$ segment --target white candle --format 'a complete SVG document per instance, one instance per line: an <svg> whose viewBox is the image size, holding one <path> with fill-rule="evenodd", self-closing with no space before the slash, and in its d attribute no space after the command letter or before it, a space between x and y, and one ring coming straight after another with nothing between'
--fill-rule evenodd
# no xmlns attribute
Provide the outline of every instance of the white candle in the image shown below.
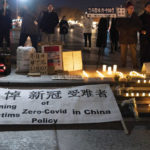
<svg viewBox="0 0 150 150"><path fill-rule="evenodd" d="M141 95L144 97L147 95L144 93Z"/></svg>
<svg viewBox="0 0 150 150"><path fill-rule="evenodd" d="M108 67L108 74L111 75L112 73L112 67Z"/></svg>
<svg viewBox="0 0 150 150"><path fill-rule="evenodd" d="M137 83L140 83L142 81L138 80Z"/></svg>
<svg viewBox="0 0 150 150"><path fill-rule="evenodd" d="M126 93L126 97L130 96L129 95L129 93Z"/></svg>
<svg viewBox="0 0 150 150"><path fill-rule="evenodd" d="M106 72L107 66L108 65L103 65L102 67L102 71L105 72Z"/></svg>
<svg viewBox="0 0 150 150"><path fill-rule="evenodd" d="M113 65L113 72L116 73L117 71L117 65Z"/></svg>
<svg viewBox="0 0 150 150"><path fill-rule="evenodd" d="M134 95L134 93L131 93L132 98Z"/></svg>
<svg viewBox="0 0 150 150"><path fill-rule="evenodd" d="M136 96L139 97L139 93L136 93Z"/></svg>
<svg viewBox="0 0 150 150"><path fill-rule="evenodd" d="M144 83L146 83L146 80L144 80Z"/></svg>

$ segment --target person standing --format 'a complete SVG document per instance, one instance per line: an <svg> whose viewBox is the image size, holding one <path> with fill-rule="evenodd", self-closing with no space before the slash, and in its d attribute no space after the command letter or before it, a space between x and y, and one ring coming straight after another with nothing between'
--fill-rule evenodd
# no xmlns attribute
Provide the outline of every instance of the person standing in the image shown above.
<svg viewBox="0 0 150 150"><path fill-rule="evenodd" d="M22 22L21 31L20 35L19 46L24 46L25 43L28 37L28 35L31 39L32 45L37 51L38 34L38 24L36 15L35 11L31 8L30 4L26 3L23 8L20 15L21 15L23 21Z"/></svg>
<svg viewBox="0 0 150 150"><path fill-rule="evenodd" d="M119 32L119 39L121 51L121 63L122 67L126 67L126 62L127 58L128 48L129 48L131 52L131 56L132 60L133 68L137 69L138 68L137 63L136 55L137 39L137 33L140 29L141 28L141 24L140 20L136 14L134 12L134 5L130 2L129 1L126 5L127 16L124 18L119 18L117 22L117 29Z"/></svg>
<svg viewBox="0 0 150 150"><path fill-rule="evenodd" d="M107 45L107 33L109 26L109 19L107 18L101 18L98 25L98 32L97 37L96 46L99 47L99 55L102 55L100 56L104 55L104 50Z"/></svg>
<svg viewBox="0 0 150 150"><path fill-rule="evenodd" d="M119 34L116 28L117 19L116 18L112 18L111 23L110 33L111 47L111 53L115 52L113 51L118 51L118 44L119 38Z"/></svg>
<svg viewBox="0 0 150 150"><path fill-rule="evenodd" d="M141 68L144 62L150 62L150 1L145 4L145 9L144 13L140 16L140 18L142 22L142 28L140 34L140 58Z"/></svg>
<svg viewBox="0 0 150 150"><path fill-rule="evenodd" d="M82 24L83 22L83 27L84 39L84 43L85 49L87 47L87 43L89 43L88 46L90 50L91 48L91 44L92 30L92 19L91 18L87 16L87 14L83 17Z"/></svg>
<svg viewBox="0 0 150 150"><path fill-rule="evenodd" d="M6 0L4 0L3 3L3 7L0 11L0 49L3 50L3 41L5 38L7 50L9 51L10 49L10 30L12 29L12 25L11 12L8 6L8 4Z"/></svg>
<svg viewBox="0 0 150 150"><path fill-rule="evenodd" d="M66 36L66 35L68 32L69 25L67 21L65 16L63 16L63 17L59 24L61 37L61 41L64 45L66 38L65 40Z"/></svg>
<svg viewBox="0 0 150 150"><path fill-rule="evenodd" d="M49 4L48 7L49 8L45 11L43 11L41 19L39 23L39 26L42 32L42 42L47 43L48 43L52 44L53 40L54 32L55 34L55 29L58 23L59 23L59 19L57 14L54 10L54 8L52 4Z"/></svg>

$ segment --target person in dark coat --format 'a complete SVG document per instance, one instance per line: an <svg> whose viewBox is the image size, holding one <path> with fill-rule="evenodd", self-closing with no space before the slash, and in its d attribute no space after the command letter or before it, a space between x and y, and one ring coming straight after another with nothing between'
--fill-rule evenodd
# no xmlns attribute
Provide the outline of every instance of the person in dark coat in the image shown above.
<svg viewBox="0 0 150 150"><path fill-rule="evenodd" d="M97 68L98 70L99 63L101 58L104 54L105 47L107 46L107 32L109 25L109 19L107 18L101 18L98 25L98 31L96 43L96 47L99 47L98 56L97 64Z"/></svg>
<svg viewBox="0 0 150 150"><path fill-rule="evenodd" d="M137 39L137 33L140 29L141 28L141 24L140 20L136 14L134 12L134 5L130 2L128 2L126 6L127 13L127 17L123 18L119 18L117 22L117 29L119 32L119 39L121 50L121 61L122 67L126 67L126 63L128 48L129 48L131 52L131 56L132 60L133 68L138 68L137 64L136 55Z"/></svg>
<svg viewBox="0 0 150 150"><path fill-rule="evenodd" d="M67 21L65 16L63 16L63 17L59 24L61 37L61 40L64 44L65 42L65 37L68 32L69 25Z"/></svg>
<svg viewBox="0 0 150 150"><path fill-rule="evenodd" d="M119 35L119 34L116 28L117 19L116 18L112 18L111 26L110 30L110 34L111 48L111 53L113 53L113 52L118 50Z"/></svg>
<svg viewBox="0 0 150 150"><path fill-rule="evenodd" d="M106 18L101 18L98 25L98 32L97 37L96 46L99 47L99 54L100 52L103 56L104 53L104 50L107 45L107 32L109 25L109 20Z"/></svg>
<svg viewBox="0 0 150 150"><path fill-rule="evenodd" d="M142 28L140 34L140 56L141 68L144 62L150 62L150 2L147 2L145 5L145 11L140 17L140 18L142 22Z"/></svg>
<svg viewBox="0 0 150 150"><path fill-rule="evenodd" d="M6 43L7 50L10 50L10 30L12 29L12 25L11 12L9 8L8 9L8 5L7 1L3 1L3 7L0 11L0 49L3 50L3 39L5 39Z"/></svg>
<svg viewBox="0 0 150 150"><path fill-rule="evenodd" d="M52 4L50 4L48 5L48 9L47 11L43 11L43 13L40 21L39 26L42 32L42 40L43 42L47 42L52 43L53 41L53 36L55 32L55 29L58 23L59 23L59 19L57 14L58 13L54 12L54 8Z"/></svg>
<svg viewBox="0 0 150 150"><path fill-rule="evenodd" d="M38 25L36 13L35 14L34 10L32 10L31 6L27 3L28 4L24 4L24 8L22 10L20 14L22 18L23 22L22 20L21 32L20 35L19 46L24 46L25 43L29 35L30 39L31 37L32 46L37 50L38 34Z"/></svg>

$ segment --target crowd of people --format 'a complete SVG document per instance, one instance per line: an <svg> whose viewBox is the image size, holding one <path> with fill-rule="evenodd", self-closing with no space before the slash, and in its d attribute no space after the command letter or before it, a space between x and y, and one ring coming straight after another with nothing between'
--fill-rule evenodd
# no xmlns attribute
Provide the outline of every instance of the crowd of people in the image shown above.
<svg viewBox="0 0 150 150"><path fill-rule="evenodd" d="M135 8L133 3L129 2L126 5L126 17L120 18L113 18L111 21L110 33L111 49L111 53L118 50L119 45L120 45L121 55L121 67L126 67L128 50L130 50L131 57L133 68L138 69L136 68L142 67L143 63L148 62L150 62L150 1L145 4L144 12L142 15L138 16L135 12ZM98 25L98 30L96 46L100 48L99 49L100 55L103 55L105 47L106 47L107 43L107 33L109 26L109 22L110 24L109 18L101 18ZM138 63L137 58L137 44L139 38L140 50L140 63ZM139 37L138 35L139 32Z"/></svg>
<svg viewBox="0 0 150 150"><path fill-rule="evenodd" d="M123 18L112 18L111 21L110 35L111 47L111 53L118 51L118 47L120 46L121 52L121 63L122 67L126 67L127 55L128 51L130 49L133 68L138 68L137 55L137 46L138 32L140 36L140 66L142 66L144 62L150 62L150 1L145 4L144 13L139 16L135 13L134 9L134 5L129 1L126 5L126 9L127 15ZM53 4L48 4L47 10L42 11L38 17L37 16L35 10L27 2L21 10L20 14L22 18L22 24L20 34L19 46L24 46L28 36L29 38L30 36L33 47L37 50L37 47L39 35L41 35L41 41L47 43L53 43L55 29L58 24L60 28L61 40L64 44L66 40L66 34L68 33L69 25L67 20L64 15L59 23L59 18L57 14L54 10ZM3 49L3 39L5 39L7 49L10 50L10 31L12 27L11 13L6 0L3 3L3 7L0 11L0 50ZM99 49L98 55L103 55L105 48L107 44L107 32L110 25L110 18L101 18L98 24L96 45ZM92 19L86 14L82 19L84 38L84 46L89 48L90 51L91 47L92 27Z"/></svg>

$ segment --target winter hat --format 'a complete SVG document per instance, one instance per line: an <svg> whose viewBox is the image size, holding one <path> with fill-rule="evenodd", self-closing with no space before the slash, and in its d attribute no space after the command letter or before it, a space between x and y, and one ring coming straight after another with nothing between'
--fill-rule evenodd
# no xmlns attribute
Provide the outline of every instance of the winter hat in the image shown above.
<svg viewBox="0 0 150 150"><path fill-rule="evenodd" d="M129 6L134 6L133 3L129 2L126 4L126 8L131 7Z"/></svg>
<svg viewBox="0 0 150 150"><path fill-rule="evenodd" d="M146 3L145 6L146 8L149 4L150 6L150 1Z"/></svg>

